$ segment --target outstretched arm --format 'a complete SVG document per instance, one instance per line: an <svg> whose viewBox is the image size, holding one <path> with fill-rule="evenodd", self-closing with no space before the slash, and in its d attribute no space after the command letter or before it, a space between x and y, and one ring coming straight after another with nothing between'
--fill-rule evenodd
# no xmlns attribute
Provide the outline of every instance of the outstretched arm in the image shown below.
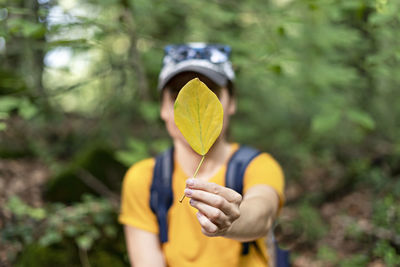
<svg viewBox="0 0 400 267"><path fill-rule="evenodd" d="M125 225L124 229L129 257L130 258L131 266L138 267L145 267L149 266L160 267L164 267L166 266L162 251L160 245L158 237L156 234L133 227Z"/></svg>
<svg viewBox="0 0 400 267"><path fill-rule="evenodd" d="M258 185L249 189L248 192L244 195L243 200L240 206L240 216L237 220L233 222L231 227L227 231L224 236L244 242L254 240L265 236L273 224L276 216L279 204L279 199L277 194L272 187L265 185Z"/></svg>
<svg viewBox="0 0 400 267"><path fill-rule="evenodd" d="M244 242L251 241L266 235L274 220L279 206L279 198L276 192L272 187L265 185L256 185L249 189L243 197L235 191L225 187L198 179L188 179L185 191L186 196L191 198L190 204L198 210L197 216L203 233L208 236L223 236Z"/></svg>

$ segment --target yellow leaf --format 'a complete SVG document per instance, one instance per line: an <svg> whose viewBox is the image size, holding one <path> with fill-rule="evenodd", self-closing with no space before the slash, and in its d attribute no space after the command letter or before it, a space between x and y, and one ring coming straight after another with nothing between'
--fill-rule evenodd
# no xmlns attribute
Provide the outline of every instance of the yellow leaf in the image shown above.
<svg viewBox="0 0 400 267"><path fill-rule="evenodd" d="M197 77L188 82L180 91L174 105L174 119L177 126L194 151L203 156L207 153L210 148L221 133L223 121L223 108L217 96L202 82Z"/></svg>

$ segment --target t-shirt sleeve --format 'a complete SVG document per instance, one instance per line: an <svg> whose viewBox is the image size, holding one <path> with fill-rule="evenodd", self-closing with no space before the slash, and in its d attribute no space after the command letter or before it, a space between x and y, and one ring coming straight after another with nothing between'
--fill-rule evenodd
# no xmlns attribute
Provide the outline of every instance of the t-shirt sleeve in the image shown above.
<svg viewBox="0 0 400 267"><path fill-rule="evenodd" d="M279 208L283 207L284 201L284 184L285 184L283 171L279 164L273 157L266 153L262 153L252 160L248 166L245 172L244 179L244 185L243 192L246 193L248 189L256 185L267 185L271 187L275 190L279 197Z"/></svg>
<svg viewBox="0 0 400 267"><path fill-rule="evenodd" d="M153 173L153 168L155 163L154 159L147 159L133 165L127 172L124 178L122 186L121 207L121 211L118 219L120 223L131 226L154 233L158 234L158 226L156 217L150 207L150 190Z"/></svg>

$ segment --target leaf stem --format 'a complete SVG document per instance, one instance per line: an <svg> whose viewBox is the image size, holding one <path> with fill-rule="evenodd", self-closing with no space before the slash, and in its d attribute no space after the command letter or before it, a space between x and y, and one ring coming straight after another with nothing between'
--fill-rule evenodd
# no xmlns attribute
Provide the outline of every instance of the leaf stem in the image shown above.
<svg viewBox="0 0 400 267"><path fill-rule="evenodd" d="M205 158L205 155L203 155L199 164L193 176L193 178L196 178L196 176ZM183 200L184 200L185 196L184 194L179 201L181 204Z"/></svg>

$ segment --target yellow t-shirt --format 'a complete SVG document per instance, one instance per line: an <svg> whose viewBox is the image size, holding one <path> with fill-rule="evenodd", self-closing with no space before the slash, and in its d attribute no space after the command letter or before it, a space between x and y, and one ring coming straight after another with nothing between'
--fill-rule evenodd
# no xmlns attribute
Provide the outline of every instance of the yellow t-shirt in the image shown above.
<svg viewBox="0 0 400 267"><path fill-rule="evenodd" d="M173 267L205 267L217 266L221 267L268 266L266 260L267 256L258 251L266 251L263 239L257 240L259 249L251 245L249 252L246 256L241 256L242 244L238 241L222 237L208 237L202 234L200 225L195 215L197 210L189 205L187 197L182 204L178 201L183 193L187 177L177 162L175 160L172 184L174 201L168 212L168 241L161 246L168 266ZM136 163L129 169L123 181L121 213L118 222L157 234L159 230L156 217L150 207L150 190L155 162L154 157ZM262 153L252 160L245 171L243 186L243 193L253 186L260 184L268 185L275 189L280 199L280 208L284 200L283 194L284 182L283 173L278 163L268 154ZM226 164L219 169L219 170L209 181L225 186L225 180ZM238 144L232 144L232 152L238 149Z"/></svg>

